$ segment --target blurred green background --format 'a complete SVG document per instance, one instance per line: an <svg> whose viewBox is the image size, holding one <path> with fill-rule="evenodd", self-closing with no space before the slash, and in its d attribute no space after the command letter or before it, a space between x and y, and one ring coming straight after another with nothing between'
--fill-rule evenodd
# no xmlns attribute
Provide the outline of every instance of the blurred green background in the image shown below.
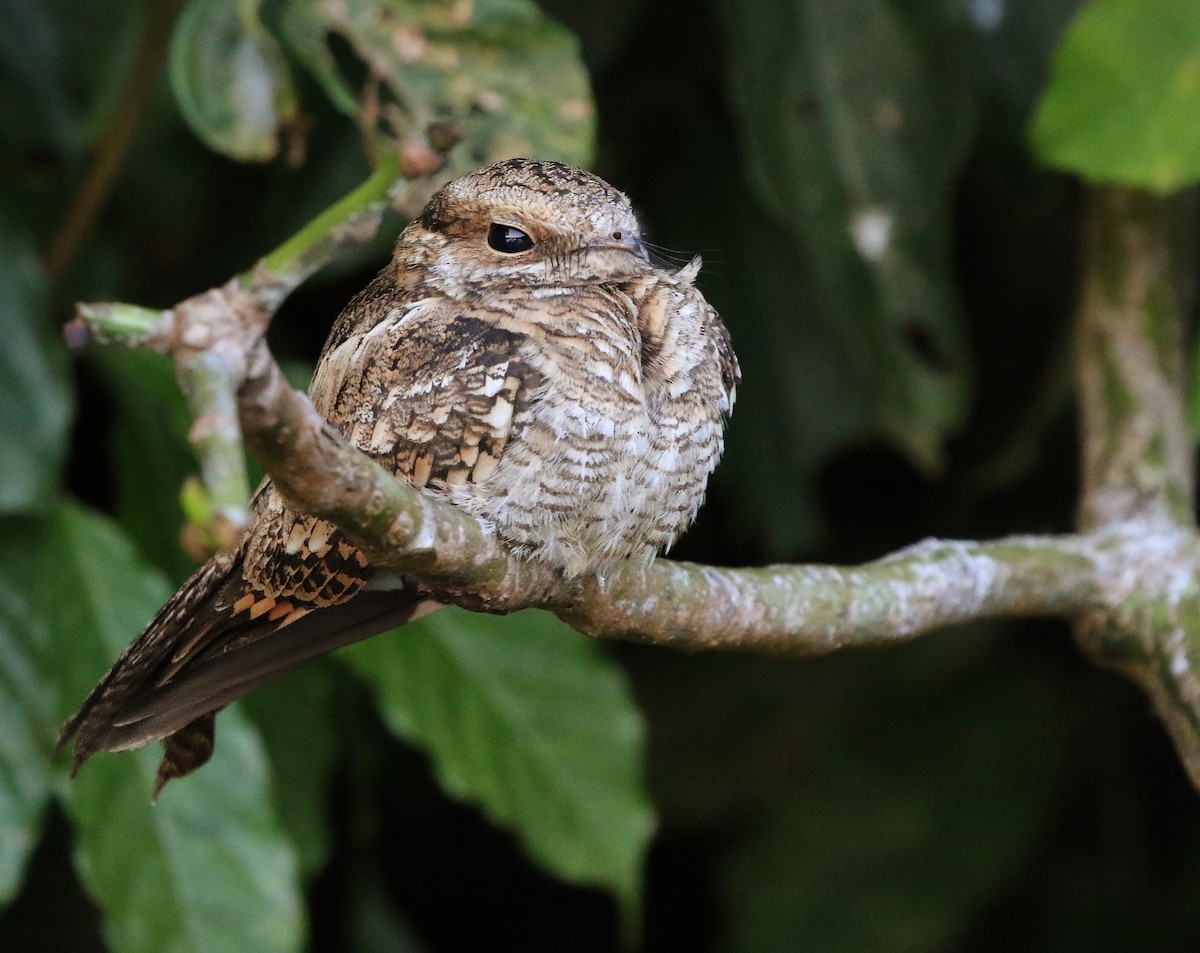
<svg viewBox="0 0 1200 953"><path fill-rule="evenodd" d="M672 555L726 565L870 559L929 535L972 538L1071 529L1077 468L1070 365L1082 184L1053 166L1169 192L1200 177L1200 11L1191 0L1097 0L1077 22L1080 0L598 0L189 0L0 0L0 944L7 951L609 951L947 951L1179 951L1200 942L1200 806L1146 701L1132 686L1085 663L1061 624L993 622L955 629L900 648L803 661L593 644L538 613L499 620L449 612L310 666L220 716L214 762L148 804L156 752L97 757L73 783L49 756L58 725L193 564L179 544L181 483L196 470L172 369L154 355L101 349L70 359L57 337L74 301L115 299L162 307L229 279L366 177L372 153L450 120L465 134L449 155L453 172L514 153L586 163L630 195L665 260L705 255L700 284L729 324L745 375L725 457L698 523ZM391 215L376 240L318 275L291 297L271 329L275 349L303 380L339 307L382 265L403 218Z"/></svg>

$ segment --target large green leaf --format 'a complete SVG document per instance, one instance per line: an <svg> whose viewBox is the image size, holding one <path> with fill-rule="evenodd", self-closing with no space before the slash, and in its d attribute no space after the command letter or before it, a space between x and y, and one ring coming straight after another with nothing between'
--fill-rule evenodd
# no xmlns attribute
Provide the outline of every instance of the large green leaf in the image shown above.
<svg viewBox="0 0 1200 953"><path fill-rule="evenodd" d="M242 702L249 717L263 737L272 770L278 814L283 827L298 851L302 873L307 877L315 876L327 859L330 847L328 788L336 747L333 717L333 686L327 666L307 665L281 680L254 692Z"/></svg>
<svg viewBox="0 0 1200 953"><path fill-rule="evenodd" d="M37 612L31 596L36 577L31 553L36 551L40 536L39 527L31 521L7 519L0 522L0 725L4 726L0 734L0 905L10 900L20 883L26 861L40 831L43 810L49 794L49 751L53 734L52 689L36 665L35 646L44 640L44 621Z"/></svg>
<svg viewBox="0 0 1200 953"><path fill-rule="evenodd" d="M586 165L592 149L593 111L589 85L574 36L540 12L532 0L480 0L467 4L451 0L288 0L283 22L284 37L318 79L332 100L343 112L364 119L374 118L359 111L365 95L377 81L385 93L377 120L387 133L424 135L430 123L452 120L462 125L465 140L450 153L450 171L464 171L494 159L526 154ZM367 77L349 77L329 44L333 36L345 41L365 67Z"/></svg>
<svg viewBox="0 0 1200 953"><path fill-rule="evenodd" d="M84 884L105 913L104 930L115 953L170 950L222 953L227 950L300 951L304 934L301 895L295 854L280 832L271 808L265 756L257 737L236 711L222 714L220 743L212 760L192 778L170 787L154 805L148 800L160 752L155 749L100 759L86 768L72 788L66 804L77 830L76 861Z"/></svg>
<svg viewBox="0 0 1200 953"><path fill-rule="evenodd" d="M76 861L83 883L104 912L104 930L115 953L234 950L291 951L300 949L304 932L297 862L274 817L266 758L256 735L234 708L221 714L217 749L211 762L194 775L168 786L156 805L149 802L159 752L153 748L134 753L96 756L64 790L64 800L77 832ZM56 674L62 687L57 715L63 718L76 706L92 683L168 594L164 579L138 562L129 543L109 523L79 507L63 506L42 551L40 603L51 636L40 652L45 672Z"/></svg>
<svg viewBox="0 0 1200 953"><path fill-rule="evenodd" d="M1052 81L1039 107L1031 131L1032 142L1042 159L1053 166L1074 171L1093 181L1122 184L1169 192L1200 180L1200 10L1194 0L1095 0L1080 13L1065 37L1057 57Z"/></svg>
<svg viewBox="0 0 1200 953"><path fill-rule="evenodd" d="M966 407L968 373L954 273L951 203L954 182L968 144L972 113L966 56L969 34L957 3L896 0L855 0L834 4L816 0L763 4L744 2L714 5L729 40L733 102L742 123L742 159L762 204L803 253L802 284L812 285L814 297L797 295L793 308L819 311L857 367L860 386L869 394L878 425L920 465L937 467L942 437L960 422Z"/></svg>
<svg viewBox="0 0 1200 953"><path fill-rule="evenodd" d="M644 853L654 825L642 778L643 725L621 672L592 644L547 613L528 611L503 620L446 609L403 630L353 646L344 655L374 688L387 723L398 735L429 750L441 782L450 793L479 805L497 822L516 830L534 859L565 879L606 887L616 893L629 913L636 912Z"/></svg>
<svg viewBox="0 0 1200 953"><path fill-rule="evenodd" d="M189 0L176 26L170 50L170 75L173 90L181 111L195 132L213 148L241 161L266 161L279 152L281 131L296 120L298 105L284 58L276 42L263 27L258 16L259 0Z"/></svg>
<svg viewBox="0 0 1200 953"><path fill-rule="evenodd" d="M51 334L46 317L44 279L31 238L0 213L0 330L3 334L3 345L0 349L0 514L31 510L44 504L54 495L66 448L72 405L72 391L68 374L65 348Z"/></svg>

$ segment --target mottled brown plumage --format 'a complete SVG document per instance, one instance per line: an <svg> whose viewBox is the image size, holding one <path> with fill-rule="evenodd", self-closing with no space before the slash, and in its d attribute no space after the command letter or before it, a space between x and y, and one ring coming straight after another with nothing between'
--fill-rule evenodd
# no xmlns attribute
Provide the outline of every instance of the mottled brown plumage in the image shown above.
<svg viewBox="0 0 1200 953"><path fill-rule="evenodd" d="M366 453L423 490L449 499L488 523L516 554L550 564L568 576L599 571L623 560L645 561L672 544L693 518L721 451L724 417L731 411L739 371L724 326L694 285L700 262L669 272L649 262L629 200L593 174L555 163L516 159L489 166L446 185L400 236L392 262L344 309L326 342L309 392L317 409ZM165 738L159 784L195 768L211 753L213 712L307 659L431 611L415 581L376 571L336 527L292 510L267 480L257 492L240 548L209 561L170 600L63 729L61 744L74 741L76 770L94 751L128 749Z"/></svg>

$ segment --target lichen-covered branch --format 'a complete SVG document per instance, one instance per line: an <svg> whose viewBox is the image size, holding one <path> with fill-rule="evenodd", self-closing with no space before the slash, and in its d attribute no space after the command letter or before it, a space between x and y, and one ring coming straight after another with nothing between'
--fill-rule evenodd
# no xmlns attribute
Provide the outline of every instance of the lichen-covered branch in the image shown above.
<svg viewBox="0 0 1200 953"><path fill-rule="evenodd" d="M396 480L322 420L306 398L289 387L264 342L265 328L283 295L349 233L342 226L364 208L361 193L231 283L159 313L117 305L81 309L74 335L150 346L204 375L203 383L225 396L200 399L200 410L236 403L240 433L286 498L297 508L331 520L362 546L373 563L417 575L436 597L472 608L500 612L541 605L592 635L699 649L735 648L803 655L902 641L943 626L986 617L1048 615L1076 620L1083 644L1099 661L1125 670L1145 687L1166 721L1194 780L1200 787L1200 681L1196 680L1200 607L1200 545L1191 522L1191 447L1183 421L1181 302L1171 289L1165 207L1131 193L1099 192L1089 221L1078 357L1079 394L1083 421L1084 483L1079 535L1015 537L987 542L928 541L864 566L777 566L758 569L723 569L664 560L567 581L543 565L513 558L490 530L463 511ZM229 428L223 442L235 447L237 430Z"/></svg>
<svg viewBox="0 0 1200 953"><path fill-rule="evenodd" d="M1140 558L1127 560L1126 593L1111 611L1085 613L1076 628L1081 643L1093 658L1130 676L1149 694L1170 732L1194 783L1200 788L1200 555L1193 519L1194 450L1186 424L1183 332L1185 307L1171 266L1181 247L1191 252L1186 204L1124 189L1094 189L1090 194L1085 233L1077 366L1083 460L1079 521L1084 528L1120 528Z"/></svg>
<svg viewBox="0 0 1200 953"><path fill-rule="evenodd" d="M416 574L442 598L477 609L508 611L533 606L551 607L575 627L594 635L693 648L748 648L803 655L827 653L844 647L904 640L939 627L976 618L1006 615L1055 615L1070 617L1105 606L1108 579L1119 574L1110 541L1102 537L1018 537L987 543L928 541L863 567L779 566L757 569L724 569L658 560L647 567L632 565L606 575L566 581L542 565L512 558L488 530L459 508L416 492L350 446L316 414L308 400L288 386L263 345L256 352L251 380L242 390L243 423L249 443L286 497L298 508L332 520L366 548L373 563Z"/></svg>
<svg viewBox="0 0 1200 953"><path fill-rule="evenodd" d="M414 573L445 600L488 611L509 611L534 605L552 608L578 628L595 635L705 649L719 647L757 649L796 654L821 654L845 647L903 640L948 624L997 615L1074 615L1106 606L1106 579L1113 575L1111 546L1100 537L1021 537L987 543L929 541L864 567L780 566L757 569L719 569L660 560L647 567L633 565L601 577L567 581L542 565L513 558L485 526L457 507L422 494L392 476L343 440L286 381L259 333L251 337L237 400L243 436L287 499L298 508L332 520L366 549L373 563ZM225 320L209 310L237 297L235 290L211 297L200 296L175 310L176 341L187 340L187 354L204 335L185 326L192 321L211 328ZM230 329L222 344L238 336Z"/></svg>
<svg viewBox="0 0 1200 953"><path fill-rule="evenodd" d="M513 558L486 527L458 507L417 492L351 446L317 415L309 400L288 385L260 334L241 333L248 350L237 401L243 436L286 498L298 508L332 520L365 549L373 563L417 574L432 591L446 600L488 611L510 611L530 606L549 607L582 630L595 635L705 649L726 646L811 656L845 647L904 640L944 625L998 615L1073 615L1103 606L1114 559L1107 542L1097 537L1021 537L987 543L929 541L864 567L780 566L757 569L720 569L659 560L647 567L632 565L604 576L567 581L543 565ZM218 326L223 319L209 310L238 297L226 289L212 297L199 296L175 310L175 340L198 341L205 335L185 325ZM230 328L222 339L224 347L239 335Z"/></svg>
<svg viewBox="0 0 1200 953"><path fill-rule="evenodd" d="M695 649L738 648L796 655L819 655L854 646L874 646L904 641L949 625L996 616L1070 616L1104 606L1112 558L1107 542L1099 537L1013 537L989 542L930 540L862 566L779 565L755 569L726 569L660 560L643 570L629 568L604 579L590 579L577 588L571 608L559 614L580 630L602 636Z"/></svg>
<svg viewBox="0 0 1200 953"><path fill-rule="evenodd" d="M214 540L236 541L238 529L244 525L249 494L249 480L242 445L236 396L238 381L233 367L209 352L202 352L179 364L177 369L180 386L187 400L193 421L188 436L201 465L202 480L212 521L218 525L208 528Z"/></svg>
<svg viewBox="0 0 1200 953"><path fill-rule="evenodd" d="M1135 519L1167 519L1179 525L1191 525L1193 516L1193 446L1187 429L1183 337L1183 307L1172 272L1173 248L1185 226L1178 201L1128 189L1092 189L1084 227L1084 269L1078 333L1078 377L1083 461L1080 523L1087 527Z"/></svg>

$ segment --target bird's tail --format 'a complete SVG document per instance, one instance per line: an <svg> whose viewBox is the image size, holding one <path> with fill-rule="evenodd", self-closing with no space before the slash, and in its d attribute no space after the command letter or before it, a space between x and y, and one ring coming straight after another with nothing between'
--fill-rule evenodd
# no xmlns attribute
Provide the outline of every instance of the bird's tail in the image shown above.
<svg viewBox="0 0 1200 953"><path fill-rule="evenodd" d="M295 669L305 661L402 624L441 607L422 594L414 580L381 574L343 602L319 607L289 598L272 598L255 591L243 577L241 552L217 555L197 571L164 606L121 656L61 731L56 751L74 743L73 774L94 752L133 749L163 739L165 749L155 793L168 780L188 773L206 762L213 748L213 717L220 708Z"/></svg>

